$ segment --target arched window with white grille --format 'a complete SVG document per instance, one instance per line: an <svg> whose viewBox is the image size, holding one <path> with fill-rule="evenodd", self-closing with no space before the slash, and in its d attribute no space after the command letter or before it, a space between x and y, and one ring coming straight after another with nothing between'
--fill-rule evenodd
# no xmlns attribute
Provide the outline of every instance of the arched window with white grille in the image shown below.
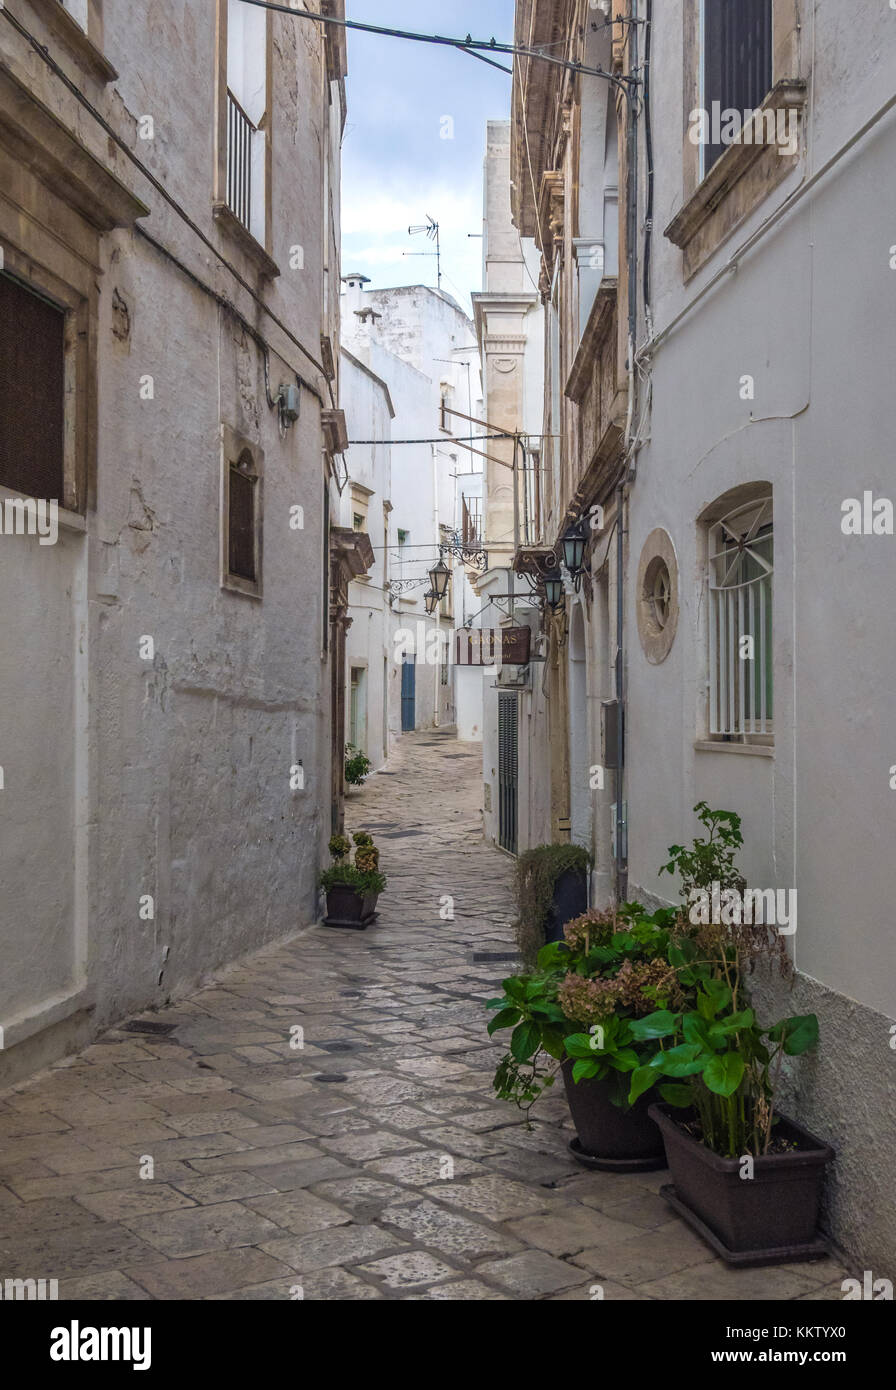
<svg viewBox="0 0 896 1390"><path fill-rule="evenodd" d="M740 741L756 736L770 736L773 731L773 501L771 491L765 491L709 523L708 575L709 585L709 736Z"/></svg>

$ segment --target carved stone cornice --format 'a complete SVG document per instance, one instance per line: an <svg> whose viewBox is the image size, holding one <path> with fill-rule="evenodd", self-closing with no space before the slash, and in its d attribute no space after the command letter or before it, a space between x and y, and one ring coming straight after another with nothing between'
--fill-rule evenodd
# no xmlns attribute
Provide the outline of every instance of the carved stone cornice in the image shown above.
<svg viewBox="0 0 896 1390"><path fill-rule="evenodd" d="M347 629L353 620L348 616L350 582L364 575L372 568L375 558L368 534L341 527L332 527L330 533L329 547L330 565L330 621Z"/></svg>
<svg viewBox="0 0 896 1390"><path fill-rule="evenodd" d="M0 137L6 150L28 167L62 199L77 210L87 222L103 233L117 227L131 227L138 218L149 216L150 209L87 148L74 133L17 78L9 68L0 66Z"/></svg>
<svg viewBox="0 0 896 1390"><path fill-rule="evenodd" d="M563 173L555 170L544 173L540 186L538 216L541 248L543 256L548 266L552 269L555 258L562 250L565 221L565 199Z"/></svg>

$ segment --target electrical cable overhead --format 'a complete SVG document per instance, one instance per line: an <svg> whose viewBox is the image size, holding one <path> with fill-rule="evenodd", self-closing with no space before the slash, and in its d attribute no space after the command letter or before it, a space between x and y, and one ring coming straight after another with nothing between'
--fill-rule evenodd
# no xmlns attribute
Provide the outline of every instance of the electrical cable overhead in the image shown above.
<svg viewBox="0 0 896 1390"><path fill-rule="evenodd" d="M331 403L335 408L335 398L332 385L323 366L289 329L216 246L152 172L136 155L97 109L55 61L49 52L5 6L0 3L0 13L20 34L44 63L73 95L79 103L94 119L110 139L150 183L155 190L232 276L241 287L316 369L327 382ZM159 243L154 243L160 250L167 250Z"/></svg>
<svg viewBox="0 0 896 1390"><path fill-rule="evenodd" d="M339 18L296 8L270 0L242 0L242 2L297 18L306 19L325 25L411 41L449 47L479 58L481 52L520 56L554 65L581 74L604 78L628 95L640 80L633 76L617 76L602 69L588 67L583 64L556 57L543 51L497 41L494 37L487 41L474 40L469 33L462 39L432 34L425 34Z"/></svg>

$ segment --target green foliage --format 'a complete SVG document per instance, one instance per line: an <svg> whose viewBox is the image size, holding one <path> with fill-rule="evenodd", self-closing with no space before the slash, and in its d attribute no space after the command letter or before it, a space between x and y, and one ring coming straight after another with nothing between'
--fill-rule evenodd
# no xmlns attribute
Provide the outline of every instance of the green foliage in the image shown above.
<svg viewBox="0 0 896 1390"><path fill-rule="evenodd" d="M692 888L708 888L717 881L722 889L734 888L741 892L747 884L734 863L736 855L742 846L741 818L731 811L712 811L704 800L694 806L694 812L708 833L707 838L696 838L690 848L674 845L669 848L670 862L661 867L660 873L679 873L682 881L681 896L687 901Z"/></svg>
<svg viewBox="0 0 896 1390"><path fill-rule="evenodd" d="M798 1056L818 1044L818 1021L815 1015L788 1018L768 1027L759 1023L749 1003L745 980L755 958L764 953L776 958L785 975L790 967L782 939L762 929L730 928L715 923L694 929L684 911L667 953L681 984L691 995L689 1008L660 1011L632 1023L636 1039L653 1047L653 1053L633 1076L628 1098L632 1100L651 1083L651 1075L669 1078L658 1089L667 1104L696 1111L703 1143L725 1157L767 1154L774 1124L774 1095L784 1056ZM742 893L747 885L734 861L743 843L740 818L733 812L713 811L702 801L694 809L709 836L696 839L691 847L673 846L663 871L680 873L685 900L693 888L708 889L713 882Z"/></svg>
<svg viewBox="0 0 896 1390"><path fill-rule="evenodd" d="M380 872L378 866L379 852L370 836L364 832L358 832L352 837L356 845L354 865L348 857L351 849L351 842L345 835L333 835L329 842L329 849L334 861L333 865L322 871L319 877L319 886L326 891L338 886L349 887L360 894L378 894L385 890L387 881L385 875Z"/></svg>
<svg viewBox="0 0 896 1390"><path fill-rule="evenodd" d="M588 913L565 928L565 941L541 946L527 960L528 972L504 980L502 997L490 1001L489 1035L510 1029L509 1049L493 1079L496 1093L528 1112L566 1060L571 1060L573 1080L600 1079L608 1083L614 1102L627 1108L652 1091L671 1105L694 1113L704 1144L725 1157L768 1153L775 1122L774 1097L784 1058L802 1055L818 1044L818 1019L813 1015L789 1017L769 1026L758 1022L744 982L755 957L768 953L787 972L783 939L763 928L691 925L686 910L664 909L649 915L638 903L626 903L609 913ZM747 885L735 861L743 842L740 817L730 811L714 811L703 801L694 810L707 833L688 847L672 845L664 872L681 874L683 897L714 882L742 893ZM521 937L531 951L541 937L556 878L568 867L587 866L587 856L563 855L576 846L545 846L522 857L519 866Z"/></svg>
<svg viewBox="0 0 896 1390"><path fill-rule="evenodd" d="M512 1101L529 1116L530 1108L555 1077L563 1061L573 1061L573 1081L595 1078L611 1082L611 1099L623 1109L629 1109L628 1088L620 1079L641 1065L641 1054L652 1055L652 1043L636 1039L631 1027L635 1011L632 1005L616 1001L612 1013L587 1031L564 1008L561 999L571 980L604 980L611 986L625 968L650 963L669 948L668 910L649 916L639 904L628 904L616 914L616 930L605 931L596 929L592 936L584 927L587 917L572 925L571 940L545 944L538 953L534 971L503 980L503 996L490 1000L486 1007L497 1011L488 1024L489 1036L510 1028L509 1051L497 1068L493 1084L499 1097ZM594 927L603 928L605 922L595 916ZM650 1084L660 1083L659 1073L653 1073Z"/></svg>
<svg viewBox="0 0 896 1390"><path fill-rule="evenodd" d="M592 861L590 854L581 846L565 843L538 846L518 856L516 867L517 918L514 927L522 961L531 968L545 939L545 924L551 905L555 883L568 869L587 874Z"/></svg>
<svg viewBox="0 0 896 1390"><path fill-rule="evenodd" d="M347 744L344 774L346 783L355 786L363 785L371 769L371 762L366 756L351 744Z"/></svg>
<svg viewBox="0 0 896 1390"><path fill-rule="evenodd" d="M322 871L319 878L320 887L327 891L336 886L350 887L359 894L380 894L386 887L386 877L379 871L362 871L352 864L344 861L339 861L327 869Z"/></svg>

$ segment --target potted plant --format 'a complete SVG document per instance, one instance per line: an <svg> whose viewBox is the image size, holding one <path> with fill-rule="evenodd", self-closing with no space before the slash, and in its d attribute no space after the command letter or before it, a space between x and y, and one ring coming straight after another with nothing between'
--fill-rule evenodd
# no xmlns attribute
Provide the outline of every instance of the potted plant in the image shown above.
<svg viewBox="0 0 896 1390"><path fill-rule="evenodd" d="M775 1109L775 1092L784 1059L805 1053L818 1042L816 1015L790 1017L768 1026L760 1024L751 1005L744 980L758 959L771 956L786 975L792 968L782 938L774 926L753 922L753 912L735 912L737 898L727 897L727 920L714 922L704 913L682 912L668 954L688 1005L661 1009L630 1023L637 1045L653 1049L631 1073L628 1099L633 1103L658 1085L660 1099L648 1111L661 1129L673 1183L661 1193L726 1262L740 1265L815 1259L827 1250L815 1233L826 1166L835 1155L827 1145ZM702 802L694 809L710 834L688 850L674 845L668 869L682 874L682 894L692 903L710 883L744 884L733 863L742 842L739 817L729 812L713 812Z"/></svg>
<svg viewBox="0 0 896 1390"><path fill-rule="evenodd" d="M587 878L592 860L587 850L576 844L560 843L539 846L524 852L517 859L516 878L517 919L514 926L522 960L528 967L534 967L539 951L544 944L562 940L564 925L585 912L587 905Z"/></svg>
<svg viewBox="0 0 896 1390"><path fill-rule="evenodd" d="M350 859L351 843L345 835L334 835L329 842L329 849L334 863L320 874L319 884L326 892L327 901L326 926L364 930L374 920L377 898L386 886L386 878L379 870L379 852L370 836L364 832L357 832L353 837L356 848L354 862Z"/></svg>
<svg viewBox="0 0 896 1390"><path fill-rule="evenodd" d="M353 745L349 743L345 748L344 780L349 787L361 787L370 773L371 765L370 759Z"/></svg>
<svg viewBox="0 0 896 1390"><path fill-rule="evenodd" d="M504 980L504 997L489 1002L498 1012L489 1025L489 1033L512 1027L509 1051L497 1068L494 1083L498 1097L514 1101L528 1115L536 1099L562 1074L577 1137L569 1143L570 1152L586 1166L615 1171L645 1171L666 1166L662 1138L648 1112L649 1098L643 1093L630 1102L628 1075L653 1056L654 1043L639 1041L631 1027L637 1018L684 1003L685 995L667 957L669 942L668 923L676 914L665 910L649 916L639 904L628 904L607 913L588 912L564 927L564 942L547 944L539 952L536 971Z"/></svg>

